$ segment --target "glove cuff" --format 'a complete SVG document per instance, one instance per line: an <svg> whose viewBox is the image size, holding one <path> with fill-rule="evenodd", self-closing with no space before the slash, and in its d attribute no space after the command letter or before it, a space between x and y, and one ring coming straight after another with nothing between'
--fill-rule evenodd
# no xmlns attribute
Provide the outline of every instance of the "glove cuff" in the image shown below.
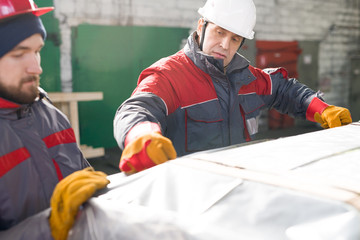
<svg viewBox="0 0 360 240"><path fill-rule="evenodd" d="M158 124L152 122L146 121L148 122L142 122L132 127L126 136L124 145L127 146L127 144L133 141L139 137L144 135L147 134L157 132L161 134L161 130Z"/></svg>
<svg viewBox="0 0 360 240"><path fill-rule="evenodd" d="M321 115L322 113L329 105L318 98L316 97L314 97L310 103L306 112L306 119L313 122L316 122L314 118L315 113L319 113Z"/></svg>

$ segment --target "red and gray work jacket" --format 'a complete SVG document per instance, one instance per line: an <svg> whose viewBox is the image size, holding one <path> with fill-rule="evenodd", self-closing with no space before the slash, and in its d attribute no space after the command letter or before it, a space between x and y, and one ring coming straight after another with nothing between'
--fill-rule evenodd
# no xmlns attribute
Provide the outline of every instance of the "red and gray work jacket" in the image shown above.
<svg viewBox="0 0 360 240"><path fill-rule="evenodd" d="M61 179L74 172L90 165L84 158L76 143L74 132L65 116L52 105L43 99L45 93L40 93L40 99L29 105L20 105L0 98L0 218L0 239L51 239L48 221L49 211L44 209L49 208L51 196L56 185Z"/></svg>
<svg viewBox="0 0 360 240"><path fill-rule="evenodd" d="M273 108L295 117L305 118L307 109L312 99L319 94L292 78L288 78L286 69L280 68L263 70L250 66L248 61L237 53L224 72L223 62L203 53L199 48L194 38L196 33L189 36L187 44L183 49L171 56L162 59L143 71L138 80L138 85L131 97L119 107L114 120L114 135L119 145L123 149L126 135L133 126L145 120L159 124L163 135L171 139L179 156L198 151L227 146L245 142L250 140L258 130L258 118L262 107Z"/></svg>

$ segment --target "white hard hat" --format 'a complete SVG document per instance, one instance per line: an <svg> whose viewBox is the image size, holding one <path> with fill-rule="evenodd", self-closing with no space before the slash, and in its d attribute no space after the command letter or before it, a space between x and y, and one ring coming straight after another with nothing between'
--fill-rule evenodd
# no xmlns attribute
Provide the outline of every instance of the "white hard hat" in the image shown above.
<svg viewBox="0 0 360 240"><path fill-rule="evenodd" d="M208 0L203 7L199 8L198 13L202 16L207 20L225 29L245 38L250 39L254 39L254 29L256 21L256 9L254 4L252 0Z"/></svg>

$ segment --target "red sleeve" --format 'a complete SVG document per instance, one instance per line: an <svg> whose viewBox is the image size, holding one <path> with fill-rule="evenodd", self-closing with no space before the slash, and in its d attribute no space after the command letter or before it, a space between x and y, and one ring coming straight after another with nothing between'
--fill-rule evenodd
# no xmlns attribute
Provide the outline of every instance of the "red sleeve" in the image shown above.
<svg viewBox="0 0 360 240"><path fill-rule="evenodd" d="M141 79L133 93L134 94L138 92L145 92L152 93L161 98L166 106L168 112L167 114L171 113L180 106L178 95L176 91L170 81L164 76L163 76L161 72L155 72L151 70L146 70L140 75L139 79Z"/></svg>

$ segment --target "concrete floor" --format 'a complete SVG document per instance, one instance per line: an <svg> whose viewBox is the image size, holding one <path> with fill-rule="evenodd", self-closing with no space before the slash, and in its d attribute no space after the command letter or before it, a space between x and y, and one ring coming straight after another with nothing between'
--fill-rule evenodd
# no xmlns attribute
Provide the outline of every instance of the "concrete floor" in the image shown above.
<svg viewBox="0 0 360 240"><path fill-rule="evenodd" d="M88 160L95 170L102 171L110 175L116 173L120 172L118 167L121 154L121 150L117 147L105 149L105 156L97 158L89 159ZM270 139L276 139L282 137L291 136L309 132L321 130L320 126L310 123L301 123L294 127L286 128L282 129L270 130L260 130L256 137L257 138L253 140Z"/></svg>

